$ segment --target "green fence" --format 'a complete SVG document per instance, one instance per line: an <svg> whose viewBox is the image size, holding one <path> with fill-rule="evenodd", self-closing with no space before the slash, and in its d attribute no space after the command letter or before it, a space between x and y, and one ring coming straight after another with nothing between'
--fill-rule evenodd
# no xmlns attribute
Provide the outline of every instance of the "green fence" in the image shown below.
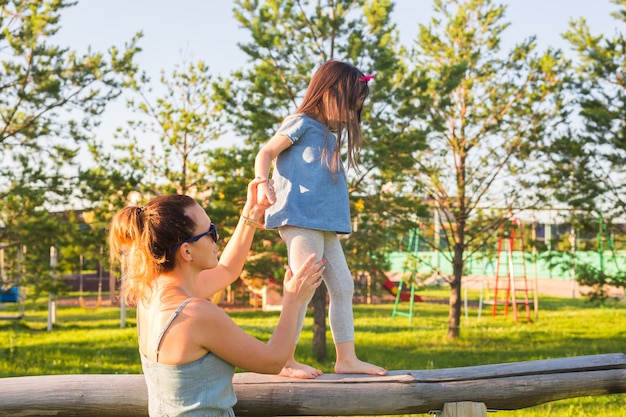
<svg viewBox="0 0 626 417"><path fill-rule="evenodd" d="M500 253L500 275L506 275L510 264L512 264L516 275L520 275L525 267L527 277L563 279L571 279L572 262L576 264L586 263L602 270L607 274L612 275L626 272L626 251L605 251L604 253L579 251L575 253L573 261L571 253L553 251L540 253L536 257L529 253L523 253L523 261L521 252L513 252L512 262L509 261L507 252ZM405 252L394 252L389 255L391 266L391 271L399 271L410 270L425 274L436 271L446 274L452 274L451 254L444 254L434 251L420 251L411 253ZM465 275L495 275L496 263L496 257L488 258L482 253L476 253L465 264Z"/></svg>

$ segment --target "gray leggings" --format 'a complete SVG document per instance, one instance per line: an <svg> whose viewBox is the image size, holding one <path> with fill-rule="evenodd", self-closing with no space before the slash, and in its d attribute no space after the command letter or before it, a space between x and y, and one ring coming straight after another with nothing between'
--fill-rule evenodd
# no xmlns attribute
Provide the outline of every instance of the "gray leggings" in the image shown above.
<svg viewBox="0 0 626 417"><path fill-rule="evenodd" d="M284 226L279 229L280 236L287 244L289 266L295 272L308 256L315 252L317 261L326 258L326 268L322 277L328 290L330 300L329 311L329 322L335 344L354 341L354 329L352 303L354 288L353 280L345 258L343 250L335 232L321 231L289 226ZM298 335L296 339L297 344L305 318L308 301L300 312L298 318Z"/></svg>

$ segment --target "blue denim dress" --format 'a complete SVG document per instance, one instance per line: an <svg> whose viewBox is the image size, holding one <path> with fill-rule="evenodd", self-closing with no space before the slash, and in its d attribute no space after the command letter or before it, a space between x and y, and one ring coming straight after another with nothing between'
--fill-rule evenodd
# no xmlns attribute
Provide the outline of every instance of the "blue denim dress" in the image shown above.
<svg viewBox="0 0 626 417"><path fill-rule="evenodd" d="M338 172L333 173L327 166L323 152L324 148L331 155L336 147L336 139L334 134L328 130L327 126L315 119L304 114L294 114L286 117L276 135L284 135L292 141L292 145L278 155L272 176L276 193L277 202L266 211L266 228L275 229L285 225L296 226L309 229L334 232L346 234L351 232L349 196L347 182L343 165Z"/></svg>

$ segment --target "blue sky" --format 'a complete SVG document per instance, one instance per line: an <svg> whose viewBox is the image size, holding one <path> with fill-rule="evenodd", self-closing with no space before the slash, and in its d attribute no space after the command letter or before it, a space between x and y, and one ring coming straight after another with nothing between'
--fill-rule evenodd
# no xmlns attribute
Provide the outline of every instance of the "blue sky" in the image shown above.
<svg viewBox="0 0 626 417"><path fill-rule="evenodd" d="M232 14L233 2L220 0L179 0L175 2L163 0L79 0L78 5L63 12L61 23L62 28L57 38L59 43L83 51L89 46L97 50L105 50L112 45L121 45L140 29L145 33L141 43L143 50L139 57L140 64L146 69L170 71L174 65L181 63L181 51L186 50L194 58L204 60L213 71L224 74L245 64L245 57L236 46L237 41L248 41L248 33L239 27ZM502 0L501 4L508 5L506 19L512 23L504 36L504 45L513 45L532 35L538 35L539 47L544 48L549 45L567 48L560 34L567 30L570 18L585 17L595 33L612 34L619 23L609 13L618 9L607 0ZM417 33L418 23L427 23L432 13L432 0L397 0L394 15L403 43L409 45Z"/></svg>
<svg viewBox="0 0 626 417"><path fill-rule="evenodd" d="M163 69L168 74L182 62L182 50L189 60L202 60L208 65L213 73L227 75L230 71L245 66L245 57L236 46L237 42L249 41L248 33L239 27L232 14L233 2L225 0L179 0L175 2L162 0L79 0L78 5L64 11L60 23L62 27L55 40L59 44L83 52L89 47L95 50L104 51L113 45L121 46L138 31L145 33L140 43L143 50L138 57L138 63L154 80ZM507 5L506 20L512 23L503 36L503 49L507 50L513 45L533 35L537 36L540 50L553 46L567 50L567 45L560 35L567 30L570 19L584 17L595 34L613 35L621 23L609 15L618 8L607 0L497 0L493 2ZM420 23L427 23L432 15L432 0L396 0L394 15L403 44L409 46L415 38ZM119 119L124 113L121 103L106 113L98 135L101 140L125 121Z"/></svg>

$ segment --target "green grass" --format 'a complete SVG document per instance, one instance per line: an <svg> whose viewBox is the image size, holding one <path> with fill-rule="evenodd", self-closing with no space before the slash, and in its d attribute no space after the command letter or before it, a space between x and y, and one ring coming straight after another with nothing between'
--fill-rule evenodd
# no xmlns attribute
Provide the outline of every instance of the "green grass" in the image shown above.
<svg viewBox="0 0 626 417"><path fill-rule="evenodd" d="M539 319L529 324L522 319L515 325L511 316L491 316L489 307L485 307L479 319L477 308L471 308L467 318L463 315L460 339L453 341L446 340L448 305L416 302L412 325L405 316L391 319L393 304L354 305L358 355L363 359L396 370L435 369L608 353L626 352L626 303L609 300L602 309L582 300L541 297ZM0 321L0 377L50 374L123 373L141 373L137 349L134 310L128 309L126 327L121 329L119 308L100 308L96 310L85 310L78 307L58 307L56 324L51 332L47 331L46 302L30 303L26 305L26 318L20 321ZM584 417L588 416L623 417L626 406L626 396L622 394L579 398L558 401L518 411L499 411L496 415L504 417ZM269 337L278 319L278 313L244 310L228 312L235 321L253 335L265 340ZM297 359L331 373L334 362L334 349L330 333L328 334L327 359L319 362L312 358L312 319L308 317L297 353ZM421 292L424 296L439 297L446 291ZM401 309L408 312L408 302Z"/></svg>

